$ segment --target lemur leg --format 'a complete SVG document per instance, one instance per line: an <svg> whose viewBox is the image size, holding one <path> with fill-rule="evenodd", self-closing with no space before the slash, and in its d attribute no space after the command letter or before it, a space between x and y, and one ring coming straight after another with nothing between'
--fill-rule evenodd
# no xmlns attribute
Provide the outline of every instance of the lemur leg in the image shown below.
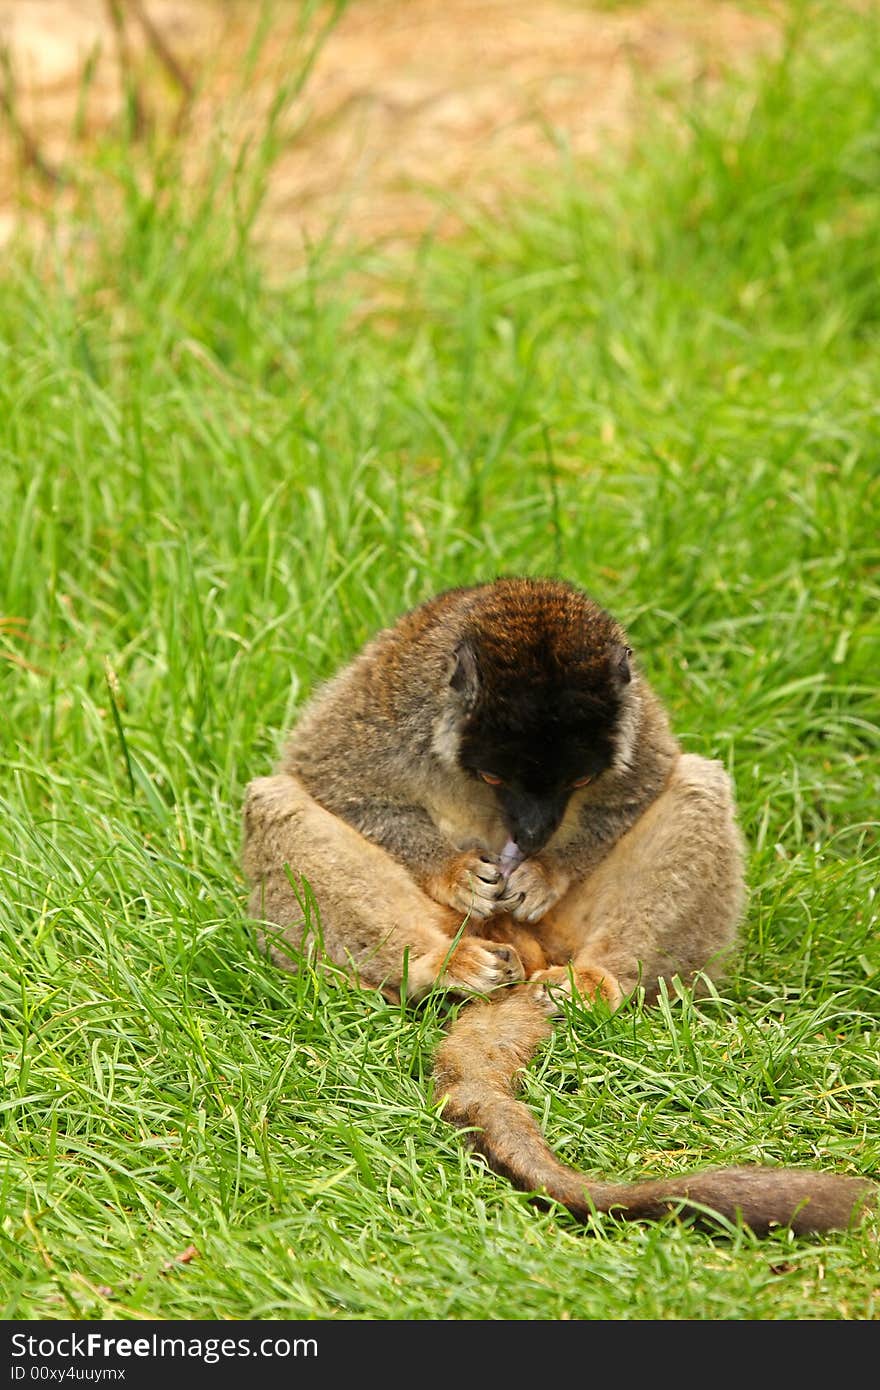
<svg viewBox="0 0 880 1390"><path fill-rule="evenodd" d="M592 995L598 989L612 1003L642 985L649 1000L657 997L659 979L679 975L686 984L700 971L711 977L722 973L735 941L744 898L742 842L736 824L730 781L720 763L685 754L678 761L663 792L587 880L573 886L536 928L549 960L558 963L542 977L564 988L572 967L579 992Z"/></svg>
<svg viewBox="0 0 880 1390"><path fill-rule="evenodd" d="M482 938L512 946L520 958L527 979L546 967L549 962L534 926L518 924L510 915L500 914L486 921L471 921L468 925L468 929L478 933Z"/></svg>
<svg viewBox="0 0 880 1390"><path fill-rule="evenodd" d="M244 868L254 885L250 901L251 916L281 929L262 934L271 956L282 968L295 969L295 952L310 943L304 899L292 886L305 878L319 907L322 950L331 961L348 971L359 984L379 987L390 997L419 998L433 988L444 988L457 993L485 993L523 978L523 968L513 947L467 934L453 943L462 925L463 914L429 899L397 860L317 803L297 779L281 774L253 780L246 795Z"/></svg>

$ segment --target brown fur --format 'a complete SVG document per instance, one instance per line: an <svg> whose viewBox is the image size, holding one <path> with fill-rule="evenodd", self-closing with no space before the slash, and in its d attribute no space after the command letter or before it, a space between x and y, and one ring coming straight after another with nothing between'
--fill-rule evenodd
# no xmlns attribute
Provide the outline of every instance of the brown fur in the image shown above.
<svg viewBox="0 0 880 1390"><path fill-rule="evenodd" d="M299 952L318 950L362 984L417 999L433 988L492 997L463 1009L438 1053L434 1081L448 1120L467 1129L492 1166L524 1189L553 1197L583 1219L592 1209L652 1220L672 1208L710 1209L762 1232L778 1222L806 1232L846 1226L874 1197L869 1182L800 1170L734 1168L636 1184L597 1182L563 1166L551 1155L529 1111L513 1096L516 1077L547 1033L560 993L601 994L614 1007L639 987L655 999L661 979L719 976L732 955L743 902L742 852L729 780L720 764L680 752L655 694L633 667L620 625L574 587L554 581L514 579L442 594L380 634L314 700L303 715L275 775L251 782L245 806L245 868L253 883L251 914L269 924L265 939L275 962L294 969ZM486 759L503 761L512 747L522 755L526 789L488 786L477 774ZM507 860L513 824L537 847L519 862ZM299 881L306 880L320 909L320 941L311 920ZM560 791L547 769L557 765L570 781ZM590 784L570 789L586 770Z"/></svg>

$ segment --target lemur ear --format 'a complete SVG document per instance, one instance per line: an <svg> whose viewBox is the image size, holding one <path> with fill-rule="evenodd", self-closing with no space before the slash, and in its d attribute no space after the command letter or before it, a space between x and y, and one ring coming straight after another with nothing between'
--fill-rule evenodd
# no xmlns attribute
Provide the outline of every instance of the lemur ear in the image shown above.
<svg viewBox="0 0 880 1390"><path fill-rule="evenodd" d="M613 676L623 685L628 684L632 678L632 672L630 660L632 656L632 648L619 643L613 643L610 654L610 668Z"/></svg>
<svg viewBox="0 0 880 1390"><path fill-rule="evenodd" d="M480 688L480 678L476 654L468 639L463 639L457 646L453 654L453 667L449 683L452 688L461 695L467 708L472 708L476 702Z"/></svg>

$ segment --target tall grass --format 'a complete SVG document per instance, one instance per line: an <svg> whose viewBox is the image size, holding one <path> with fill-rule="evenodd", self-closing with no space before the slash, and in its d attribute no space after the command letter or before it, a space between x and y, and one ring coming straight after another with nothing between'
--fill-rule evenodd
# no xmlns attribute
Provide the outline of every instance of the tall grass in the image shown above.
<svg viewBox="0 0 880 1390"><path fill-rule="evenodd" d="M559 1212L542 1213L465 1155L428 1096L426 1078L444 1017L441 1001L410 1012L310 975L282 978L257 952L238 867L240 802L246 780L265 771L308 692L379 626L438 588L511 572L562 574L584 585L623 620L687 747L722 758L734 774L750 853L751 896L739 966L719 999L567 1019L528 1076L525 1091L553 1142L573 1163L626 1176L731 1161L789 1162L871 1174L878 1169L877 708L880 35L873 13L799 6L779 57L679 112L681 117L598 170L560 166L529 202L490 222L473 215L468 238L390 262L373 249L320 248L280 286L272 281L223 181L183 191L172 164L131 165L124 145L100 151L102 176L116 181L112 222L83 206L54 244L21 245L0 276L0 670L3 679L0 958L3 1059L0 1308L6 1318L876 1318L877 1255L868 1230L812 1240L598 1222L589 1236Z"/></svg>

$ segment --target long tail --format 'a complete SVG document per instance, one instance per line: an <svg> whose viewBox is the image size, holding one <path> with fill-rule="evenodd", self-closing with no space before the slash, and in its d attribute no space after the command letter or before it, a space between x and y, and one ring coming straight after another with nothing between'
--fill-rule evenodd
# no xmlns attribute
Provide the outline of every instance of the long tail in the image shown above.
<svg viewBox="0 0 880 1390"><path fill-rule="evenodd" d="M457 1126L473 1130L470 1140L494 1170L523 1190L552 1197L583 1221L594 1211L609 1212L629 1220L655 1220L676 1209L696 1211L701 1218L713 1212L733 1222L739 1217L757 1234L764 1234L774 1225L789 1226L798 1234L847 1228L874 1203L878 1191L869 1181L806 1170L760 1167L735 1167L631 1183L596 1181L559 1162L550 1151L529 1109L515 1098L516 1077L552 1029L544 1007L524 989L512 989L495 1002L474 1003L462 1011L438 1051L434 1069L434 1095L446 1097L442 1116Z"/></svg>

